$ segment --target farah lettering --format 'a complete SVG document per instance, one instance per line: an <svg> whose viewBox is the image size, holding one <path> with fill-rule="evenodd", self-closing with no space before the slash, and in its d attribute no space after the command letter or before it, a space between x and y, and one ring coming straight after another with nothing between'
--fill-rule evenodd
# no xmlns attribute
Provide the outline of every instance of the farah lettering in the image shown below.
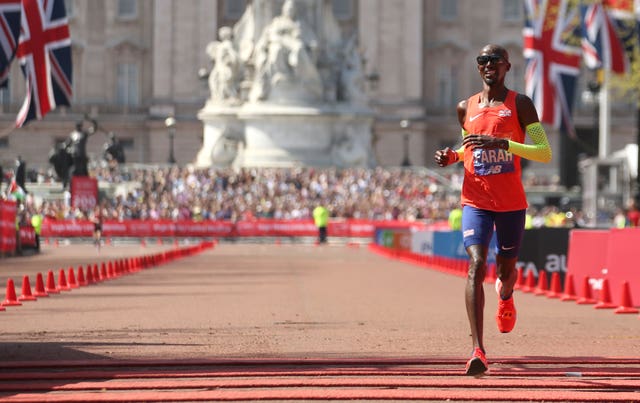
<svg viewBox="0 0 640 403"><path fill-rule="evenodd" d="M503 150L485 150L479 157L481 163L486 164L498 163L509 162L513 161L513 155L510 153Z"/></svg>

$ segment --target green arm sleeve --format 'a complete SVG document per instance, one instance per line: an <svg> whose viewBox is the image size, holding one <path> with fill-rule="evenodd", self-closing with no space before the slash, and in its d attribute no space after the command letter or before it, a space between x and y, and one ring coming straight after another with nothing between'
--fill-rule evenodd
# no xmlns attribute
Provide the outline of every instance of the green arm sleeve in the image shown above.
<svg viewBox="0 0 640 403"><path fill-rule="evenodd" d="M464 146L460 146L458 149L454 150L457 153L458 157L457 161L463 161L464 157ZM469 133L463 128L462 127L461 132L462 137Z"/></svg>
<svg viewBox="0 0 640 403"><path fill-rule="evenodd" d="M523 158L539 162L546 163L550 162L552 158L552 151L543 127L539 122L535 122L526 126L526 132L532 140L534 144L525 144L509 140L509 144L508 151Z"/></svg>

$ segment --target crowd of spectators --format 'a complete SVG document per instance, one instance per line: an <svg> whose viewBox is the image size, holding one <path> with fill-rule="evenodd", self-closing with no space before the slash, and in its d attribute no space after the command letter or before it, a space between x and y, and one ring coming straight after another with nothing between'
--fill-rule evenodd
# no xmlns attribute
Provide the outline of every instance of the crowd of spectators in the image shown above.
<svg viewBox="0 0 640 403"><path fill-rule="evenodd" d="M332 218L349 218L371 220L393 220L431 222L446 221L450 212L459 206L460 173L448 170L444 176L426 169L378 168L368 169L356 168L348 169L326 168L322 169L298 167L290 168L258 168L230 169L182 167L176 166L141 167L123 165L117 169L95 166L90 169L90 175L118 190L113 194L100 200L103 216L108 220L126 220L130 219L151 220L163 219L178 220L225 220L236 221L269 218L286 220L311 219L313 209L320 204L327 207ZM26 215L40 214L50 219L88 219L90 212L71 207L68 196L64 198L38 198L32 193L26 193L23 203ZM573 208L565 209L550 205L546 206L531 206L528 212L528 227L581 227L584 222L581 211ZM54 176L41 173L36 181L42 183L58 183ZM531 176L531 185L535 186L541 180ZM554 185L554 178L545 180L545 186Z"/></svg>
<svg viewBox="0 0 640 403"><path fill-rule="evenodd" d="M201 169L190 167L166 166L168 167L122 169L117 171L100 168L94 169L90 174L103 183L128 185L119 188L128 190L118 192L112 197L102 198L100 202L105 219L124 220L128 219L217 220L250 220L264 218L291 220L310 219L313 208L321 203L329 209L331 217L376 220L435 221L446 220L449 211L460 202L454 185L424 170L390 169L341 169L289 168ZM82 219L87 217L88 212L70 208L68 200L43 200L38 207L27 195L26 204L28 208L38 210L46 217L58 219Z"/></svg>

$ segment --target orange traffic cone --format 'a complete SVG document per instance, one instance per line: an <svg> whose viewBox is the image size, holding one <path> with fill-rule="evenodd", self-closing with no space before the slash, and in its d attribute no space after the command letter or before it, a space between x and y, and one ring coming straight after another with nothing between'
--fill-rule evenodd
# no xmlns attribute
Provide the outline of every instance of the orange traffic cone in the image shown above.
<svg viewBox="0 0 640 403"><path fill-rule="evenodd" d="M26 274L23 278L22 285L22 293L20 297L18 297L19 302L20 301L34 301L38 299L32 294L29 278Z"/></svg>
<svg viewBox="0 0 640 403"><path fill-rule="evenodd" d="M547 297L552 298L558 298L561 296L562 292L560 277L559 273L558 272L554 272L551 276L551 286L549 292L547 293Z"/></svg>
<svg viewBox="0 0 640 403"><path fill-rule="evenodd" d="M514 289L517 290L521 289L524 285L524 281L525 279L523 275L523 268L521 267L520 266L517 270L517 279L515 284L514 285Z"/></svg>
<svg viewBox="0 0 640 403"><path fill-rule="evenodd" d="M113 261L109 261L107 264L107 278L115 278L116 276L116 274L114 266Z"/></svg>
<svg viewBox="0 0 640 403"><path fill-rule="evenodd" d="M622 285L622 292L621 303L619 307L614 310L614 313L618 314L635 313L640 312L634 306L632 302L631 297L629 286L629 283L625 281Z"/></svg>
<svg viewBox="0 0 640 403"><path fill-rule="evenodd" d="M538 296L545 295L547 294L548 290L548 286L547 275L546 271L542 270L539 273L538 279L538 283L537 287L534 291L534 294Z"/></svg>
<svg viewBox="0 0 640 403"><path fill-rule="evenodd" d="M18 306L23 305L17 300L16 296L15 287L13 279L9 278L7 281L6 294L6 298L3 303L2 301L2 306Z"/></svg>
<svg viewBox="0 0 640 403"><path fill-rule="evenodd" d="M59 271L58 282L58 289L62 291L69 291L72 289L71 288L67 282L65 273L64 269L60 269Z"/></svg>
<svg viewBox="0 0 640 403"><path fill-rule="evenodd" d="M595 304L596 302L592 297L591 289L591 285L589 283L589 277L585 275L583 282L581 293L581 295L576 302L578 303L576 304Z"/></svg>
<svg viewBox="0 0 640 403"><path fill-rule="evenodd" d="M574 301L578 298L575 294L574 282L572 274L567 274L565 278L565 281L564 292L561 298L559 298L563 301Z"/></svg>
<svg viewBox="0 0 640 403"><path fill-rule="evenodd" d="M596 309L611 309L616 308L616 305L612 303L610 292L608 279L605 278L603 281L598 303L593 307Z"/></svg>
<svg viewBox="0 0 640 403"><path fill-rule="evenodd" d="M55 284L54 274L52 270L49 270L48 272L46 285L45 289L48 294L57 293L61 292L59 291Z"/></svg>
<svg viewBox="0 0 640 403"><path fill-rule="evenodd" d="M68 284L70 289L77 288L79 287L79 285L76 280L74 272L74 269L71 267L69 267L68 272Z"/></svg>
<svg viewBox="0 0 640 403"><path fill-rule="evenodd" d="M93 284L95 281L93 275L92 265L90 264L87 265L86 275L85 280L86 278L86 284L89 285Z"/></svg>
<svg viewBox="0 0 640 403"><path fill-rule="evenodd" d="M34 294L37 297L47 297L49 296L47 292L45 291L43 277L41 273L37 273L36 280L36 284Z"/></svg>
<svg viewBox="0 0 640 403"><path fill-rule="evenodd" d="M77 280L78 286L84 286L88 285L88 281L86 279L84 274L84 270L82 265L79 265L78 269L78 273Z"/></svg>
<svg viewBox="0 0 640 403"><path fill-rule="evenodd" d="M532 270L528 270L526 277L526 281L525 285L521 288L522 291L526 293L533 292L533 291L535 287L535 280L534 275Z"/></svg>

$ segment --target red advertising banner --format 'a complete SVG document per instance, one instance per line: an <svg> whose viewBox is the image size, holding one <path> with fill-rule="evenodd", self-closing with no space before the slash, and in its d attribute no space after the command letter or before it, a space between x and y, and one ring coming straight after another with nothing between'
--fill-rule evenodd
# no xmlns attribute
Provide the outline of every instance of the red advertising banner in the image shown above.
<svg viewBox="0 0 640 403"><path fill-rule="evenodd" d="M97 205L98 199L98 183L96 178L85 176L72 176L71 183L71 206L74 208L79 208L84 211L88 211Z"/></svg>
<svg viewBox="0 0 640 403"><path fill-rule="evenodd" d="M603 277L609 279L613 302L620 303L622 294L622 286L625 281L629 283L629 289L631 296L632 303L636 306L640 306L640 284L638 270L636 263L638 254L637 249L640 244L640 228L633 228L615 229L610 230L607 248L606 272Z"/></svg>
<svg viewBox="0 0 640 403"><path fill-rule="evenodd" d="M0 252L5 253L11 253L15 252L16 246L16 225L17 203L14 201L0 200Z"/></svg>
<svg viewBox="0 0 640 403"><path fill-rule="evenodd" d="M294 221L280 220L262 220L233 222L225 221L182 221L160 220L148 221L134 220L103 222L103 235L119 237L248 237L274 236L293 237L303 236L316 237L318 231L312 220L298 220ZM422 228L421 224L413 223L385 222L362 220L337 220L329 222L328 231L329 237L346 237L373 238L376 227L385 226L402 226L408 228L413 227ZM93 224L87 220L52 220L46 217L42 226L42 237L91 237L93 232Z"/></svg>
<svg viewBox="0 0 640 403"><path fill-rule="evenodd" d="M572 274L576 283L576 292L581 292L583 278L588 278L594 298L598 298L605 278L608 280L612 302L620 304L622 295L622 284L628 281L633 305L640 306L640 282L637 281L638 275L637 267L633 264L637 259L637 248L640 243L640 229L634 228L625 228L623 229L597 230L586 230L582 229L570 231L569 245L567 257L567 273Z"/></svg>
<svg viewBox="0 0 640 403"><path fill-rule="evenodd" d="M32 226L20 226L19 230L19 234L21 247L36 247L36 240L35 231Z"/></svg>

